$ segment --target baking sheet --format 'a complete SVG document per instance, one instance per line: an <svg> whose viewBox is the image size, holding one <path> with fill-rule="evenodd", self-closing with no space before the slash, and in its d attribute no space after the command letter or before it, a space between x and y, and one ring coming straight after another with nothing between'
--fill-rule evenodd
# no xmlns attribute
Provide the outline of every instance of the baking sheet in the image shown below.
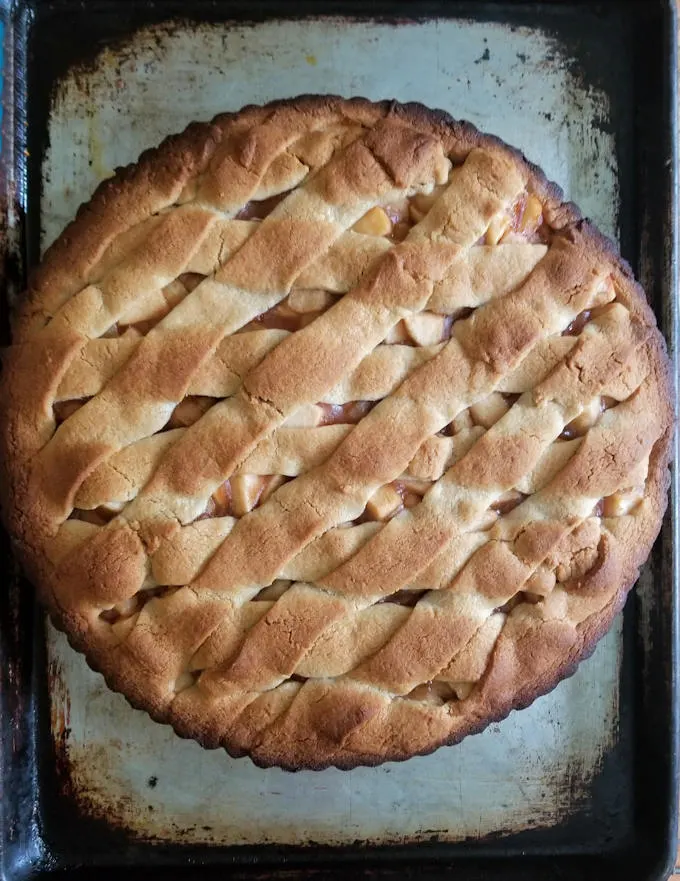
<svg viewBox="0 0 680 881"><path fill-rule="evenodd" d="M70 73L55 92L49 123L49 145L42 168L42 244L50 243L103 176L191 121L245 105L303 93L325 93L420 101L466 119L526 151L606 233L617 239L620 230L617 151L606 95L584 84L558 40L541 30L459 18L392 24L341 19L159 27L138 33L131 42L103 52L90 67ZM198 844L402 842L436 838L452 841L555 825L586 805L604 761L617 761L622 645L621 618L574 677L527 709L452 748L402 764L391 763L375 769L290 773L256 768L248 759L231 760L223 751L211 753L178 738L114 695L52 628L48 634L52 729L70 792L88 812L121 826L139 838ZM633 799L631 791L619 793L617 820L624 826ZM602 834L594 823L591 842L584 833L574 844L587 851Z"/></svg>

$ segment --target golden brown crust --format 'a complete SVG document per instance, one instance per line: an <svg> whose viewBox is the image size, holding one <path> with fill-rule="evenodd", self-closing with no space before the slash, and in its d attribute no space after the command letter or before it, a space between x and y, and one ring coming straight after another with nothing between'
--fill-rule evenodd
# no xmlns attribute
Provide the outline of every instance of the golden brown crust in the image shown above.
<svg viewBox="0 0 680 881"><path fill-rule="evenodd" d="M131 703L203 744L284 768L354 767L407 758L459 740L550 689L590 653L622 604L658 532L666 502L672 412L668 359L645 295L613 248L516 149L421 105L306 96L194 124L104 183L44 257L21 307L2 379L2 511L25 567L69 640Z"/></svg>

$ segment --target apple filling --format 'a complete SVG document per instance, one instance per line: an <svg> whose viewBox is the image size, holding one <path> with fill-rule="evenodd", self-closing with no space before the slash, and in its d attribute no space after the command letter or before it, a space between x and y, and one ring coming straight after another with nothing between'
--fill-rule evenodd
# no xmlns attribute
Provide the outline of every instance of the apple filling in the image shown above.
<svg viewBox="0 0 680 881"><path fill-rule="evenodd" d="M284 199L288 196L290 191L277 194L266 199L249 201L244 206L235 216L235 219L241 220L260 221L266 218L277 206Z"/></svg>
<svg viewBox="0 0 680 881"><path fill-rule="evenodd" d="M427 590L407 589L401 589L379 601L381 603L386 603L404 606L405 607L414 607L422 596L428 592Z"/></svg>
<svg viewBox="0 0 680 881"><path fill-rule="evenodd" d="M102 611L99 615L100 619L110 624L115 624L119 621L129 619L143 608L144 605L152 599L158 597L167 596L175 592L181 588L174 586L158 586L156 587L144 589L139 591L129 598L120 602L113 607Z"/></svg>
<svg viewBox="0 0 680 881"><path fill-rule="evenodd" d="M209 500L205 512L197 519L205 519L224 516L241 517L253 510L267 500L275 490L288 481L288 478L281 475L266 475L238 474L225 481L214 491Z"/></svg>
<svg viewBox="0 0 680 881"><path fill-rule="evenodd" d="M637 508L644 498L644 485L639 485L620 490L613 494L598 501L593 512L595 516L610 518L625 516L630 514Z"/></svg>
<svg viewBox="0 0 680 881"><path fill-rule="evenodd" d="M434 484L430 481L403 477L379 488L369 500L358 522L381 521L386 522L391 519L402 510L413 507L419 503L429 488Z"/></svg>
<svg viewBox="0 0 680 881"><path fill-rule="evenodd" d="M405 696L410 699L440 706L451 701L465 700L473 690L475 682L452 682L432 680L418 686Z"/></svg>
<svg viewBox="0 0 680 881"><path fill-rule="evenodd" d="M609 396L595 396L583 409L580 414L567 424L559 436L560 438L569 440L575 438L584 436L598 421L602 413L618 404L617 400Z"/></svg>
<svg viewBox="0 0 680 881"><path fill-rule="evenodd" d="M549 240L550 232L549 227L545 224L543 214L543 206L540 200L536 195L523 193L507 211L503 211L493 217L484 236L478 244L495 245L511 242L544 243Z"/></svg>

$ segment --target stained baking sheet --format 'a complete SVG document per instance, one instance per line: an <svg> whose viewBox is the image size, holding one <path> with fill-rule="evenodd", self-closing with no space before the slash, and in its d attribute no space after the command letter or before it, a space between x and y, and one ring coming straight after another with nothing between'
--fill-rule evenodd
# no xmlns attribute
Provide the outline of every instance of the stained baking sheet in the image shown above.
<svg viewBox="0 0 680 881"><path fill-rule="evenodd" d="M38 112L46 114L46 146L33 166L32 218L40 217L40 246L49 244L101 178L188 122L248 104L303 93L331 93L419 101L465 119L523 149L635 261L641 231L633 210L641 195L634 179L636 116L630 109L638 86L633 81L634 34L624 15L592 13L555 3L556 14L535 15L535 6L517 7L511 15L487 4L450 4L443 18L440 4L409 4L420 11L435 6L441 17L389 20L335 17L294 20L179 22L149 26L89 57L87 64L66 71ZM380 845L429 841L489 844L489 835L501 841L499 852L597 853L631 842L638 786L634 766L635 713L644 706L634 673L635 657L653 650L661 581L657 564L646 569L637 616L631 606L576 674L529 708L454 747L402 764L390 763L377 769L291 773L263 769L181 740L112 693L51 627L47 628L46 657L38 656L48 671L50 728L59 787L81 813L123 830L131 839L186 847L208 845ZM659 273L653 243L642 244L640 272ZM668 314L667 330L677 317Z"/></svg>
<svg viewBox="0 0 680 881"><path fill-rule="evenodd" d="M254 25L177 26L144 30L127 43L98 55L90 70L70 73L57 88L49 123L49 146L42 168L42 244L53 240L100 179L191 120L282 97L313 92L420 101L466 119L524 149L609 234L617 238L619 227L618 171L608 98L580 81L556 40L536 29L452 19L394 24L327 19L304 21L269 21ZM430 756L377 768L292 774L256 768L250 761L207 752L161 728L113 694L52 628L49 632L49 661L53 676L52 713L75 796L93 810L139 835L163 840L222 843L389 842L437 837L453 840L556 824L584 802L605 756L618 741L621 621L576 676L530 707L453 749L443 749ZM621 809L631 795L621 791Z"/></svg>

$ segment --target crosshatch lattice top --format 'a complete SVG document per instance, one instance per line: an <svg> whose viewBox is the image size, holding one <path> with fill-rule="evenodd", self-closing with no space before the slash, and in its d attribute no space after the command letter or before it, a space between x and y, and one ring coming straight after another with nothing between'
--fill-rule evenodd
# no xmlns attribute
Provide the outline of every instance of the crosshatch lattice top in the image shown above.
<svg viewBox="0 0 680 881"><path fill-rule="evenodd" d="M346 767L408 757L460 739L548 690L591 650L619 609L658 530L665 503L671 405L664 345L643 293L611 246L537 169L501 142L420 106L310 98L253 109L191 126L103 184L45 256L19 313L3 379L4 509L21 556L59 625L114 688L183 735L282 767Z"/></svg>

